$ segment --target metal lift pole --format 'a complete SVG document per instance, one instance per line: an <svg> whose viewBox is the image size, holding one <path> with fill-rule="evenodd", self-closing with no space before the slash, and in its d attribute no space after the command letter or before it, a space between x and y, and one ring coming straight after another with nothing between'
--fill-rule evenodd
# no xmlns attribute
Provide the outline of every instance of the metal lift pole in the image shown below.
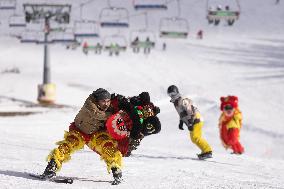
<svg viewBox="0 0 284 189"><path fill-rule="evenodd" d="M46 84L51 83L51 79L50 66L50 61L49 50L48 37L50 29L49 20L49 16L46 16L45 18L45 22L44 39L44 62L43 79L43 84Z"/></svg>

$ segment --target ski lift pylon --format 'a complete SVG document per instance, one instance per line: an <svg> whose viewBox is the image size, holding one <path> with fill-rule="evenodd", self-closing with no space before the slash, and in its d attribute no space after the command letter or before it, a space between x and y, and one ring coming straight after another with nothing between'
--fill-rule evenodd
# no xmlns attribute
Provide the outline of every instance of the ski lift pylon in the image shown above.
<svg viewBox="0 0 284 189"><path fill-rule="evenodd" d="M127 9L126 8L118 7L106 7L108 8L103 8L100 13L99 18L101 26L102 27L108 27L121 28L125 28L129 27L129 13Z"/></svg>
<svg viewBox="0 0 284 189"><path fill-rule="evenodd" d="M183 38L183 39L188 37L189 28L189 24L187 20L188 19L177 17L169 17L167 18L161 18L159 28L160 37L163 38Z"/></svg>

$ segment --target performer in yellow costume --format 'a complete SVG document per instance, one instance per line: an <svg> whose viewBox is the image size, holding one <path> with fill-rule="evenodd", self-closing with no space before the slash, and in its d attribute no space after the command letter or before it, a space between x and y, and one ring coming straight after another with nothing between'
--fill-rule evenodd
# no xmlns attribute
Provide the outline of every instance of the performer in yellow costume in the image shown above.
<svg viewBox="0 0 284 189"><path fill-rule="evenodd" d="M121 170L122 162L122 157L121 153L117 148L117 142L107 133L105 125L106 120L111 116L112 112L110 108L111 100L111 96L109 92L105 89L99 88L91 94L89 96L86 100L83 106L79 112L76 116L74 122L70 124L69 131L65 131L64 140L57 142L58 147L51 151L48 157L48 164L43 174L41 175L43 179L46 178L50 178L55 176L57 171L61 169L62 163L66 162L71 159L71 154L83 148L85 144L91 149L96 152L100 155L102 160L106 163L108 172L112 172L114 179L113 184L118 184L121 180L122 174Z"/></svg>

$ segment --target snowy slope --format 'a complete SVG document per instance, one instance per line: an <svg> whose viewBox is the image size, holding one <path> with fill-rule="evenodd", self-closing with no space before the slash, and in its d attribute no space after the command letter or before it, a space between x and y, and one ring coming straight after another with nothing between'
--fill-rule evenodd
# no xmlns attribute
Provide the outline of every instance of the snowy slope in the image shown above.
<svg viewBox="0 0 284 189"><path fill-rule="evenodd" d="M130 157L124 159L123 177L125 181L116 188L284 188L284 154L283 150L284 140L283 114L284 110L284 62L284 22L284 2L274 6L274 1L252 0L242 2L242 16L233 28L208 26L204 16L205 1L185 1L182 9L189 9L187 16L192 20L191 28L193 32L187 41L167 41L168 47L166 52L161 51L162 40L158 40L157 48L148 56L134 54L129 50L118 57L98 56L93 55L85 56L80 49L76 51L66 51L62 45L51 46L52 82L57 84L57 103L68 104L71 108L53 109L28 106L36 102L37 84L42 83L42 66L43 52L42 46L21 44L15 39L4 37L0 38L0 112L33 112L37 113L28 116L0 117L0 178L1 188L110 188L111 175L107 174L104 163L99 160L99 156L87 148L75 154L69 163L65 163L58 176L74 177L74 184L69 185L38 181L28 177L27 173L41 173L46 166L45 157L55 147L54 143L62 139L64 132L89 93L100 86L106 88L111 92L115 92L130 96L138 94L143 91L149 91L153 102L161 108L160 118L162 125L162 130L158 135L145 138L136 152ZM214 150L213 158L207 161L198 161L195 154L200 152L190 141L187 131L178 130L178 117L166 94L166 89L171 84L178 85L182 93L192 98L205 119L204 136L212 146ZM219 97L230 94L239 95L239 104L244 116L244 124L241 135L241 141L245 147L245 154L240 156L232 155L222 147L219 139L217 125L219 114ZM86 8L86 16L91 18L91 5L97 8L105 6L102 2L96 1ZM194 38L195 33L200 27L205 30L205 39L201 41ZM151 22L154 30L159 17L152 17ZM14 68L19 68L20 74L6 72ZM120 1L123 5L130 6L129 1ZM139 18L132 17L131 22L139 22ZM156 13L162 17L166 13ZM71 1L76 5L78 1ZM174 14L174 10L169 11Z"/></svg>

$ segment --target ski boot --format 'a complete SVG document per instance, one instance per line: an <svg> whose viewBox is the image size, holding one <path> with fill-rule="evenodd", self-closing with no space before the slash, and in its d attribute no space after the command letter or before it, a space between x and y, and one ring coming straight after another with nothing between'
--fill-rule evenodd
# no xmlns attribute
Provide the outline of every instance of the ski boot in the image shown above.
<svg viewBox="0 0 284 189"><path fill-rule="evenodd" d="M212 151L207 152L203 153L197 155L200 160L209 159L207 158L212 158Z"/></svg>
<svg viewBox="0 0 284 189"><path fill-rule="evenodd" d="M49 179L56 176L57 165L54 159L51 159L48 163L47 167L45 169L43 174L41 175L42 179Z"/></svg>
<svg viewBox="0 0 284 189"><path fill-rule="evenodd" d="M121 170L115 167L111 168L114 180L112 183L112 185L119 185L117 184L121 183L122 179L122 174Z"/></svg>

